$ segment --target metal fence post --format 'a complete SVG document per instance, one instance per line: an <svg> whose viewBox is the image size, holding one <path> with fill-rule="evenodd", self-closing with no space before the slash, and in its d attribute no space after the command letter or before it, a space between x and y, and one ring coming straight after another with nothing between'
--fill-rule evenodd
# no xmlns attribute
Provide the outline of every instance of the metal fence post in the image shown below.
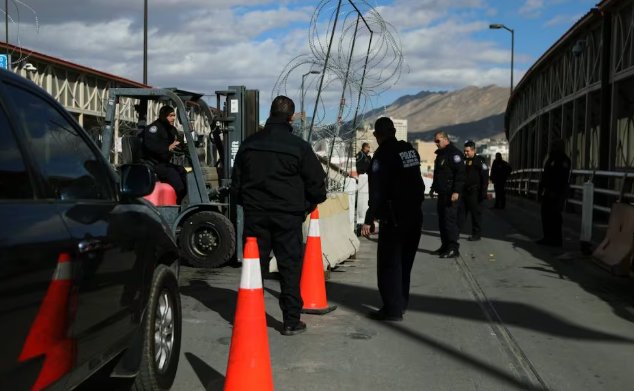
<svg viewBox="0 0 634 391"><path fill-rule="evenodd" d="M593 218L594 188L594 184L591 179L583 183L582 210L582 214L580 234L580 241L582 250L585 249L589 249L591 244L593 224Z"/></svg>

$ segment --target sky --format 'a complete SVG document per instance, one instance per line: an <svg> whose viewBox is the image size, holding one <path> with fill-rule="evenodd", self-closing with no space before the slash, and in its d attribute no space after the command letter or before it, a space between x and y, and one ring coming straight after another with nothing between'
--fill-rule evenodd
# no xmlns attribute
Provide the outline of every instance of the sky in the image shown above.
<svg viewBox="0 0 634 391"><path fill-rule="evenodd" d="M341 117L350 118L360 95L359 113L388 105L399 97L424 91L453 91L469 86L510 86L511 34L508 30L489 30L489 24L500 23L515 31L514 78L516 84L529 67L578 20L596 4L598 0L341 0L340 13L335 12L340 0L148 0L148 84L159 87L176 87L211 95L232 85L241 85L260 90L261 117L265 117L272 98L278 94L289 95L299 107L303 79L306 110L309 116L314 108L318 90L323 74L323 86L316 117L329 120L338 116L342 91L346 103ZM78 64L141 82L143 73L143 0L9 0L9 42ZM334 22L335 15L339 15L326 71L322 72ZM351 2L364 16L355 36L356 13ZM351 51L353 36L357 45ZM373 32L371 46L368 30ZM322 73L304 75L310 71Z"/></svg>

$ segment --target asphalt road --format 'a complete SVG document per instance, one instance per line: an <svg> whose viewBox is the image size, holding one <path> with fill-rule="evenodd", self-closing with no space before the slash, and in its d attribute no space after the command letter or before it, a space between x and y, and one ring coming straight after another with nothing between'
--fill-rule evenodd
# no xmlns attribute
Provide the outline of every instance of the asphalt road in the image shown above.
<svg viewBox="0 0 634 391"><path fill-rule="evenodd" d="M333 270L327 283L328 300L339 309L325 316L303 315L308 328L306 333L290 337L280 335L281 313L277 301L279 286L277 280L265 280L265 302L275 390L453 390L631 390L634 386L634 280L612 276L576 251L577 243L573 228L567 235L564 249L542 248L532 242L539 237L539 213L535 205L510 201L506 211L485 210L483 240L479 242L461 241L461 257L455 260L444 260L430 254L439 244L434 201L426 201L424 231L412 274L412 298L404 322L379 322L366 318L366 312L381 305L376 286L376 241L363 239L358 256ZM181 358L173 390L222 390L227 364L240 268L229 267L207 270L182 267L181 290L184 313Z"/></svg>

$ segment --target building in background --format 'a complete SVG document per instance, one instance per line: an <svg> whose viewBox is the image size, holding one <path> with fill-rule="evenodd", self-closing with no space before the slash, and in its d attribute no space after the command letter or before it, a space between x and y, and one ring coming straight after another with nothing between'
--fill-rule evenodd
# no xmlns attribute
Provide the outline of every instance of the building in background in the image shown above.
<svg viewBox="0 0 634 391"><path fill-rule="evenodd" d="M495 157L496 153L500 153L505 161L508 161L509 157L509 145L507 140L501 139L483 139L476 141L476 153L481 156L485 158L487 163L490 165Z"/></svg>
<svg viewBox="0 0 634 391"><path fill-rule="evenodd" d="M397 140L402 140L407 141L408 129L408 120L404 119L397 119L389 117L392 119L396 130L396 134L395 135Z"/></svg>
<svg viewBox="0 0 634 391"><path fill-rule="evenodd" d="M418 152L420 156L421 162L421 173L424 175L433 173L435 159L436 155L435 153L437 149L435 143L431 142L427 142L420 140L415 140L412 144Z"/></svg>

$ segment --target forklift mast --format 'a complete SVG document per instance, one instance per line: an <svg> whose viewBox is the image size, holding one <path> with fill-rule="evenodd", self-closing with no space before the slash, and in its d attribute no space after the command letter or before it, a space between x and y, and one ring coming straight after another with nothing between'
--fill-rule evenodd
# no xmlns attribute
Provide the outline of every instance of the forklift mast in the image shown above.
<svg viewBox="0 0 634 391"><path fill-rule="evenodd" d="M221 118L217 118L223 125L224 154L226 161L224 165L224 176L223 180L228 182L222 184L230 185L231 171L234 165L236 154L243 140L258 131L259 121L259 90L248 90L243 86L229 86L228 90L216 91L217 103L217 109L224 114Z"/></svg>
<svg viewBox="0 0 634 391"><path fill-rule="evenodd" d="M259 90L248 90L243 86L229 86L227 90L216 91L217 103L217 110L223 113L222 118L216 118L222 125L224 154L222 186L227 188L231 187L231 175L236 155L241 144L244 139L258 131L259 123ZM230 197L229 203L232 211L232 219L235 223L237 237L236 254L237 259L242 261L242 250L243 242L242 237L244 222L243 212Z"/></svg>

